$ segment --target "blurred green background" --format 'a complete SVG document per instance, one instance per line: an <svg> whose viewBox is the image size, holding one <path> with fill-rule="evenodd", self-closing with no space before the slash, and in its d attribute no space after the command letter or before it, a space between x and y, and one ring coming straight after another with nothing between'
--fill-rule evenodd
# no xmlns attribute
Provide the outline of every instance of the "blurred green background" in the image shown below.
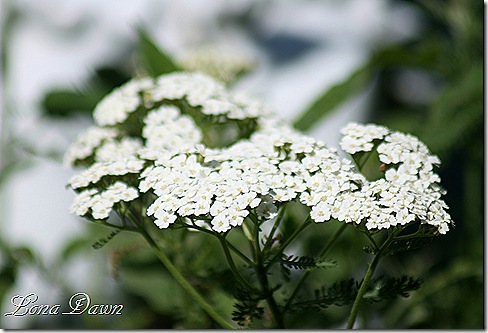
<svg viewBox="0 0 488 333"><path fill-rule="evenodd" d="M485 6L479 1L391 1L413 7L422 23L422 32L412 38L375 47L366 61L344 80L337 82L317 96L294 120L295 127L305 132L313 132L314 125L328 120L343 105L359 94L369 91L372 100L367 107L367 120L416 135L443 161L439 172L447 194L445 198L456 226L446 235L439 237L426 247L398 254L382 262L377 273L398 276L406 274L422 278L424 284L409 297L363 306L356 327L367 328L484 329L484 161L483 28ZM138 235L119 234L98 252L91 245L108 236L111 230L85 223L85 233L69 242L54 261L46 263L35 249L11 242L0 234L0 304L6 305L21 272L30 269L59 287L58 302L64 302L76 291L58 275L75 257L102 258L102 274L115 281L110 292L97 291L104 303L122 303L126 306L122 317L31 317L27 328L57 329L84 328L218 328L216 324L201 311L163 268ZM94 106L104 95L137 73L156 75L177 69L178 65L148 33L139 28L137 42L126 49L126 53L135 54L137 61L128 64L123 59L94 69L83 84L83 89L60 88L47 92L42 101L43 117L55 120L89 118ZM161 234L172 260L221 313L230 318L233 301L226 284L228 273L219 247L210 237L177 231ZM367 267L368 255L361 250L367 240L358 240L358 233L348 229L330 255L340 263L337 269L314 272L306 293L350 276L361 277ZM30 157L17 134L5 130L7 117L3 117L0 187L21 167L29 168ZM350 308L333 306L320 312L297 312L287 320L289 328L342 328ZM302 236L304 247L298 250L302 254L316 254L339 224L311 226ZM10 34L18 13L11 11L3 17L2 40L2 73L8 73L10 62L16 61L6 56ZM243 15L232 20L246 29L251 30L249 16ZM60 151L34 152L60 161ZM0 316L0 327L5 328Z"/></svg>

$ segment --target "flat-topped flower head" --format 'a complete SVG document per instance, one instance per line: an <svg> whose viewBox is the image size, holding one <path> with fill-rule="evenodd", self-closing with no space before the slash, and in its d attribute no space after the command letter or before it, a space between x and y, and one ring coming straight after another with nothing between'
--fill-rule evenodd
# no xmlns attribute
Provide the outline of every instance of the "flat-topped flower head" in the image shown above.
<svg viewBox="0 0 488 333"><path fill-rule="evenodd" d="M115 204L122 202L129 202L139 197L139 192L133 187L129 186L123 182L117 181L105 190L89 189L81 191L73 202L71 208L71 212L75 213L80 216L90 217L97 220L107 219Z"/></svg>
<svg viewBox="0 0 488 333"><path fill-rule="evenodd" d="M153 193L155 199L146 212L151 216L159 214L166 216L188 217L193 220L209 221L208 227L217 232L224 232L234 227L240 226L249 214L253 214L259 219L267 220L276 216L279 207L285 203L304 197L304 193L331 200L340 193L355 187L351 180L361 181L362 177L354 172L349 161L339 158L336 152L329 149L322 143L298 133L288 127L281 126L276 128L266 127L265 131L256 132L247 140L242 140L227 148L206 148L201 156L201 151L188 154L175 153L145 172L139 187L140 191ZM336 186L327 186L327 181L338 174L344 174L336 180ZM162 228L168 227L178 219L174 218L170 223L155 223ZM302 202L311 206L318 203L304 200ZM316 220L322 223L326 219ZM210 191L205 196L203 191Z"/></svg>
<svg viewBox="0 0 488 333"><path fill-rule="evenodd" d="M67 154L66 161L72 165L84 165L90 168L70 178L69 185L79 193L72 208L76 214L97 219L107 219L112 209L117 211L120 201L129 202L137 200L139 211L151 218L158 227L167 228L176 223L198 223L209 230L224 232L241 225L247 217L263 221L273 219L284 204L294 201L309 207L311 220L324 223L332 218L347 223L364 224L367 229L382 229L419 222L433 226L440 233L445 233L451 224L446 205L441 199L442 190L438 185L440 178L433 170L440 162L418 138L376 125L351 123L340 132L345 134L340 146L352 156L359 152L366 154L375 149L385 176L379 180L369 181L356 169L351 161L339 157L337 151L310 137L299 133L275 116L271 108L247 97L229 92L223 84L199 73L172 73L155 79L141 79L132 81L115 90L99 103L94 112L96 125L81 135Z"/></svg>
<svg viewBox="0 0 488 333"><path fill-rule="evenodd" d="M106 141L116 138L120 134L115 128L106 128L93 126L88 129L77 137L74 143L73 143L65 154L63 164L70 167L78 165L91 158L93 159L94 154L97 148L101 146Z"/></svg>
<svg viewBox="0 0 488 333"><path fill-rule="evenodd" d="M413 135L392 131L385 127L372 124L362 125L351 123L340 131L344 136L340 144L344 150L352 155L358 152L370 152L375 146L384 174L384 178L374 181L364 183L360 191L351 192L348 196L359 207L366 199L368 210L359 210L355 220L357 224L365 221L367 229L382 229L415 222L431 225L443 234L447 232L452 221L447 211L447 205L440 199L444 192L439 186L440 178L434 171L434 167L440 164L439 158L431 154L426 145ZM338 215L345 213L340 208ZM346 206L345 210L352 210Z"/></svg>

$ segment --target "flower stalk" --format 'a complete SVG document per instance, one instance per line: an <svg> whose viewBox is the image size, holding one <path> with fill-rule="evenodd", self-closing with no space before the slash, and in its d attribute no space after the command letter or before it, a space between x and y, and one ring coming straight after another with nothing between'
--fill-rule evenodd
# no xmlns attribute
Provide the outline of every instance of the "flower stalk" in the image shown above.
<svg viewBox="0 0 488 333"><path fill-rule="evenodd" d="M224 329L234 329L234 327L226 322L224 318L217 313L210 304L208 304L205 300L200 294L186 279L177 268L173 265L171 261L168 257L161 249L155 241L146 230L143 225L138 223L134 221L138 227L140 233L145 239L151 247L158 258L163 264L176 281L188 292L204 311Z"/></svg>

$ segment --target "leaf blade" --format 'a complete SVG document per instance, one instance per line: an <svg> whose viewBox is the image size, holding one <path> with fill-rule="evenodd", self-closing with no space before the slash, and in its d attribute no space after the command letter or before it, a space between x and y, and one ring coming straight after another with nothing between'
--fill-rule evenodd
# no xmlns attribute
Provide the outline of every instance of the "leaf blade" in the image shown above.
<svg viewBox="0 0 488 333"><path fill-rule="evenodd" d="M149 75L155 77L160 75L165 74L179 70L179 68L169 55L160 48L143 28L138 28L138 34L139 48L140 56L142 64L145 68Z"/></svg>

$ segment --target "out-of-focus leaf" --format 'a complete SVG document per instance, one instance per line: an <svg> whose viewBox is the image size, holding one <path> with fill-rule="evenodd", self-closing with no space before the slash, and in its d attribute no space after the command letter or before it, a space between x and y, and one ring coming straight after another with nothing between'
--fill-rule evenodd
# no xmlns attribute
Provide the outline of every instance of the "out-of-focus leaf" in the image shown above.
<svg viewBox="0 0 488 333"><path fill-rule="evenodd" d="M461 77L441 92L432 105L432 111L428 126L426 126L424 135L426 142L433 151L440 153L463 143L468 138L482 129L484 112L483 107L483 71L482 64L476 64Z"/></svg>
<svg viewBox="0 0 488 333"><path fill-rule="evenodd" d="M184 296L182 290L174 279L169 274L165 274L164 271L155 269L137 270L127 268L123 268L119 274L123 284L127 289L146 300L151 307L160 312L165 313L177 313L183 310L184 306Z"/></svg>
<svg viewBox="0 0 488 333"><path fill-rule="evenodd" d="M366 86L371 76L371 66L368 65L361 67L345 80L333 86L312 103L310 107L297 118L294 122L294 127L301 131L306 131L310 129L342 103L349 98L357 93Z"/></svg>
<svg viewBox="0 0 488 333"><path fill-rule="evenodd" d="M404 67L427 68L431 69L431 67L437 65L437 60L441 55L439 42L435 38L421 43L417 42L410 42L388 46L375 52L371 57L369 64L376 67L383 68L394 67L399 66Z"/></svg>
<svg viewBox="0 0 488 333"><path fill-rule="evenodd" d="M5 182L8 181L12 174L23 170L28 168L29 167L33 164L33 161L29 159L25 159L13 157L9 160L8 160L3 164L1 169L0 170L0 187L2 187ZM2 158L6 158L3 155Z"/></svg>
<svg viewBox="0 0 488 333"><path fill-rule="evenodd" d="M61 250L60 259L63 263L67 261L75 255L85 250L91 250L90 244L90 240L85 237L79 237L81 238L76 238L66 244L66 246Z"/></svg>
<svg viewBox="0 0 488 333"><path fill-rule="evenodd" d="M406 251L419 249L427 245L431 242L433 237L416 237L418 238L403 239L394 241L384 250L383 255L392 255L397 253Z"/></svg>
<svg viewBox="0 0 488 333"><path fill-rule="evenodd" d="M365 64L354 72L347 78L343 81L334 85L326 91L319 97L294 121L294 125L298 130L305 131L310 129L344 102L360 92L370 83L377 69L395 66L412 66L416 67L427 68L433 64L439 56L439 52L435 45L427 43L419 45L411 43L409 44L393 45L376 51Z"/></svg>
<svg viewBox="0 0 488 333"><path fill-rule="evenodd" d="M122 70L117 67L105 66L97 68L85 85L87 89L56 89L49 92L45 95L42 101L42 106L48 116L57 117L65 117L73 115L73 113L83 113L89 115L93 110L96 104L107 94L111 92L114 88L119 86L129 80L130 76Z"/></svg>
<svg viewBox="0 0 488 333"><path fill-rule="evenodd" d="M448 87L442 91L433 103L432 108L432 117L431 122L433 123L441 121L445 119L449 119L454 112L459 112L461 107L471 104L476 101L482 102L483 98L483 64L479 63L474 65L459 78Z"/></svg>
<svg viewBox="0 0 488 333"><path fill-rule="evenodd" d="M12 263L13 264L9 265L4 266L6 267L0 268L0 313L4 313L1 310L1 306L3 302L4 297L8 296L7 293L8 293L10 289L15 283L17 272L17 266Z"/></svg>
<svg viewBox="0 0 488 333"><path fill-rule="evenodd" d="M103 97L105 92L85 94L84 93L66 90L54 90L46 94L42 102L42 105L48 116L59 117L71 116L74 111L89 115L99 100Z"/></svg>
<svg viewBox="0 0 488 333"><path fill-rule="evenodd" d="M139 49L142 62L148 74L155 77L164 74L172 72L179 70L178 66L175 63L167 53L166 53L158 46L156 44L149 35L143 28L139 28L138 31L139 45Z"/></svg>
<svg viewBox="0 0 488 333"><path fill-rule="evenodd" d="M25 246L20 246L13 249L11 254L14 259L18 262L22 264L28 264L33 262L36 258L34 252L29 247Z"/></svg>

